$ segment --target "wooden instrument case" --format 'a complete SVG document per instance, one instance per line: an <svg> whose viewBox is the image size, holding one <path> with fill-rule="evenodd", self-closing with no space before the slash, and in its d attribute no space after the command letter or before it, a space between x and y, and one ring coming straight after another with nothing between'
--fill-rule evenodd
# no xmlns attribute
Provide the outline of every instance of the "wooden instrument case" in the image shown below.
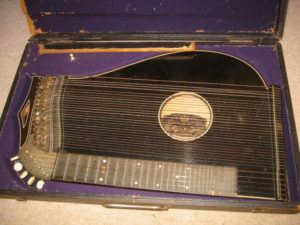
<svg viewBox="0 0 300 225"><path fill-rule="evenodd" d="M160 1L133 1L123 0L119 2L90 0L73 1L21 0L21 5L25 14L32 35L26 46L4 110L1 117L0 150L0 191L1 197L15 198L19 200L33 199L38 200L61 201L100 204L106 207L163 210L172 208L208 209L242 211L285 213L297 213L300 208L300 156L289 90L280 41L282 37L287 6L287 0L231 1L220 0ZM72 77L93 76L111 71L167 54L185 51L198 51L217 52L235 57L254 67L267 85L276 85L281 88L283 101L284 128L289 194L289 201L279 201L170 193L71 183L64 183L56 181L47 181L43 190L37 190L24 184L15 173L10 158L17 154L19 146L20 132L16 118L29 90L32 76L65 75Z"/></svg>

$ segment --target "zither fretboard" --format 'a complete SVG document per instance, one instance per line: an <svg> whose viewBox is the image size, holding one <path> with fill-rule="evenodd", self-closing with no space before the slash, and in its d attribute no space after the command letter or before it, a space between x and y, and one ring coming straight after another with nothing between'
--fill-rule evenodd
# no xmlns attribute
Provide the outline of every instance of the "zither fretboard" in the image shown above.
<svg viewBox="0 0 300 225"><path fill-rule="evenodd" d="M207 165L178 163L158 161L131 159L126 158L106 157L91 155L64 153L59 153L52 178L56 180L104 185L122 187L173 192L181 192L186 193L231 196L236 196L237 176L237 169L233 167L215 166Z"/></svg>

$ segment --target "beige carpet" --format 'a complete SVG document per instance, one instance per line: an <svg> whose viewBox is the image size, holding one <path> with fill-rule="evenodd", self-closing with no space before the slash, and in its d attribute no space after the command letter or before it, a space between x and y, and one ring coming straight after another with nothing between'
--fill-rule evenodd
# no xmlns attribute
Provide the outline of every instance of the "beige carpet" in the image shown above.
<svg viewBox="0 0 300 225"><path fill-rule="evenodd" d="M22 202L11 200L0 199L0 224L75 224L173 224L229 224L274 224L300 224L300 214L294 215L279 215L229 212L191 210L177 210L173 209L162 212L127 210L106 209L99 205L39 202L30 201ZM0 46L0 110L1 113L13 79L24 47L28 38L30 37L25 20L20 10L17 0L0 0L0 35L1 39ZM298 132L300 135L300 103L299 105L300 80L300 0L290 0L290 2L284 38L282 42L283 46L292 97Z"/></svg>

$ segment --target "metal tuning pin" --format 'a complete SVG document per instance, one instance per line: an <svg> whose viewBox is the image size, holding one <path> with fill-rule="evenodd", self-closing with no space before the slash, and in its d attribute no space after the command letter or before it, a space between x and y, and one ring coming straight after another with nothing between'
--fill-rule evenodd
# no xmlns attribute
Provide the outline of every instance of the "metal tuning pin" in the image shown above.
<svg viewBox="0 0 300 225"><path fill-rule="evenodd" d="M23 168L23 167L22 163L18 162L17 161L14 165L14 167L13 167L16 172L20 172Z"/></svg>
<svg viewBox="0 0 300 225"><path fill-rule="evenodd" d="M35 177L33 176L29 178L27 182L28 185L32 185L34 182L35 181Z"/></svg>
<svg viewBox="0 0 300 225"><path fill-rule="evenodd" d="M10 157L10 161L14 161L19 159L19 156L17 155L15 156L11 158Z"/></svg>
<svg viewBox="0 0 300 225"><path fill-rule="evenodd" d="M36 184L36 188L39 190L41 190L43 187L45 183L44 180L39 180Z"/></svg>
<svg viewBox="0 0 300 225"><path fill-rule="evenodd" d="M26 170L22 172L19 177L22 179L24 179L28 174L28 170L27 172Z"/></svg>

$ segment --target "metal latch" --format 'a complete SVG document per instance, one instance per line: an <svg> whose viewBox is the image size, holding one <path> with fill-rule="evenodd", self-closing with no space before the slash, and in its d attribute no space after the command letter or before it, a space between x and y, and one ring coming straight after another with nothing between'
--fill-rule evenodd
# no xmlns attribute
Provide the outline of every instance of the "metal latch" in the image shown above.
<svg viewBox="0 0 300 225"><path fill-rule="evenodd" d="M271 211L269 209L259 208L254 208L256 209L252 209L251 212L256 213L267 213Z"/></svg>
<svg viewBox="0 0 300 225"><path fill-rule="evenodd" d="M142 205L124 204L103 204L103 207L107 208L122 209L126 209L143 210L147 210L164 211L169 209L169 208L165 206L161 205Z"/></svg>

